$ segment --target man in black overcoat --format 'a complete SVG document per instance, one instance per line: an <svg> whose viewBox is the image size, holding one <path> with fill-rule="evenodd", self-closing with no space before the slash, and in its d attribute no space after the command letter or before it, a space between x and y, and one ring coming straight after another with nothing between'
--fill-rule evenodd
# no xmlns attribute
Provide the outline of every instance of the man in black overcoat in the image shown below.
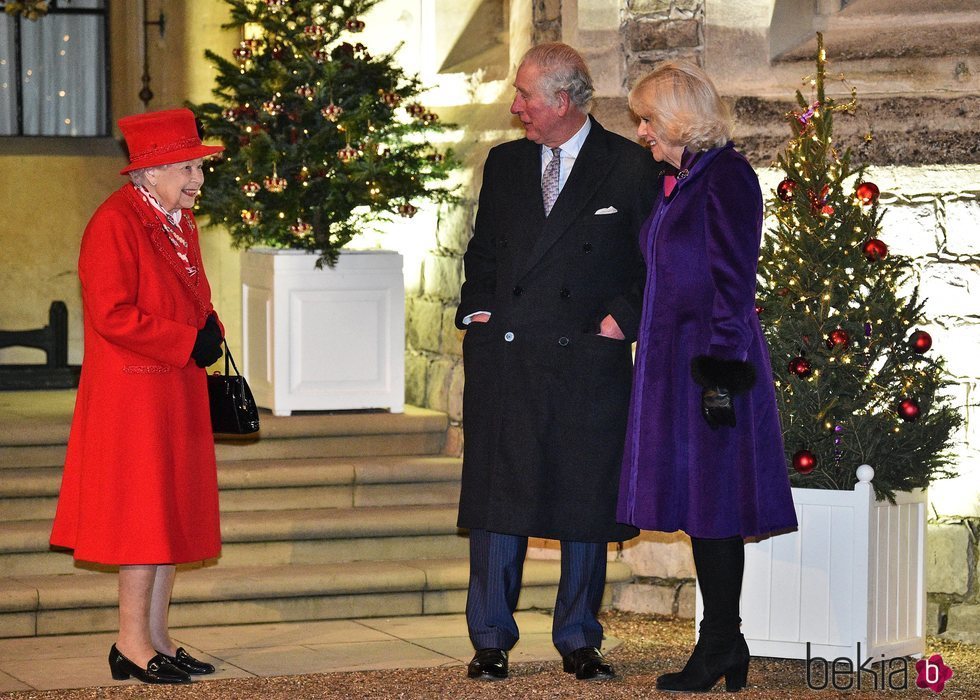
<svg viewBox="0 0 980 700"><path fill-rule="evenodd" d="M519 638L514 618L528 536L561 540L562 571L554 615L553 641L563 658L564 670L584 679L613 677L613 670L600 653L602 627L596 619L605 584L607 542L633 538L639 531L616 522L616 504L632 374L631 346L638 329L645 268L637 242L638 231L651 210L658 167L646 149L603 128L588 112L592 97L592 81L582 57L568 45L554 43L535 46L524 57L516 77L512 113L520 118L527 137L494 147L487 156L474 233L464 258L465 278L455 322L464 333L464 461L458 525L470 531L470 579L467 606L468 633L477 651L467 670L470 677L491 679L507 677L507 652Z"/></svg>

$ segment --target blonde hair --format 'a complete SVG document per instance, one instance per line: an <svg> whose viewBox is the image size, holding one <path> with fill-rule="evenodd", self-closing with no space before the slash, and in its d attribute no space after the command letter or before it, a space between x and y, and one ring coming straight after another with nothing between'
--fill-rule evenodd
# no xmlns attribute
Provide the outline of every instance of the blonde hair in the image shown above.
<svg viewBox="0 0 980 700"><path fill-rule="evenodd" d="M629 106L635 114L649 119L653 129L661 139L675 146L683 146L694 151L723 146L731 139L732 128L730 111L719 95L712 81L702 69L691 63L680 61L671 61L660 64L634 86L629 95Z"/></svg>

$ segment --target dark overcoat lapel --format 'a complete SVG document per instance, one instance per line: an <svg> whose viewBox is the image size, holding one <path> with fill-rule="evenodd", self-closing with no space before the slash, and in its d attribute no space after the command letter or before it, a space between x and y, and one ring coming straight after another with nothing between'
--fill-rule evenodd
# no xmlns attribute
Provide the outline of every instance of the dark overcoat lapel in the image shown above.
<svg viewBox="0 0 980 700"><path fill-rule="evenodd" d="M592 128L577 157L573 168L549 216L545 219L540 235L536 237L529 255L521 259L515 276L518 280L528 274L556 242L568 231L570 226L583 215L583 211L607 176L611 161L604 145L604 131L593 119ZM543 203L540 194L540 147L536 147L535 164L538 175L537 189L538 209L544 217Z"/></svg>

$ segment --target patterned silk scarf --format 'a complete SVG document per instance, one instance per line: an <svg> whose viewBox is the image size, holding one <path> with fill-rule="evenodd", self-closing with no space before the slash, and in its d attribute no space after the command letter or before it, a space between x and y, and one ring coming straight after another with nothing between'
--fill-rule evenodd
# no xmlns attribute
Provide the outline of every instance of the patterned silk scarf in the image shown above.
<svg viewBox="0 0 980 700"><path fill-rule="evenodd" d="M152 194L142 186L136 185L136 189L143 197L144 201L148 203L158 216L178 258L183 262L188 275L192 277L197 274L198 270L196 266L192 265L189 260L189 246L186 239L180 234L180 224L182 217L182 210L178 208L169 213Z"/></svg>

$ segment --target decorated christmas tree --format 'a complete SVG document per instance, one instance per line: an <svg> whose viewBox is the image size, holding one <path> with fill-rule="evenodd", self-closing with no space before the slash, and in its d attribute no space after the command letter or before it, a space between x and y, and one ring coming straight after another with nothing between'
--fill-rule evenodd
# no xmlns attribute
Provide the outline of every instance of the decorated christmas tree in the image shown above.
<svg viewBox="0 0 980 700"><path fill-rule="evenodd" d="M833 114L855 110L856 91L843 103L825 94L826 61L822 37L818 33L818 56L811 101L797 91L798 109L787 115L794 136L777 161L784 174L768 205L776 227L766 235L760 262L758 308L769 344L792 485L828 489L851 489L856 482L855 467L867 463L875 469L873 484L878 497L893 500L894 492L925 487L933 480L954 475L949 450L961 417L941 396L950 379L927 331L913 265L908 258L893 254L879 237L886 211L880 206L878 186L864 179L864 168L853 166L851 149L838 150L833 141Z"/></svg>
<svg viewBox="0 0 980 700"><path fill-rule="evenodd" d="M226 148L221 158L208 164L207 182L197 208L228 229L237 248L264 245L306 249L318 253L317 265L335 263L340 249L369 224L398 215L411 218L423 203L451 200L454 196L445 179L455 164L451 152L441 152L430 139L445 126L420 101L423 85L396 65L394 53L374 56L354 37L366 27L360 16L380 0L224 0L232 9L229 27L239 29L243 38L230 60L206 50L207 59L217 68L216 102L192 105L208 137L219 138Z"/></svg>

